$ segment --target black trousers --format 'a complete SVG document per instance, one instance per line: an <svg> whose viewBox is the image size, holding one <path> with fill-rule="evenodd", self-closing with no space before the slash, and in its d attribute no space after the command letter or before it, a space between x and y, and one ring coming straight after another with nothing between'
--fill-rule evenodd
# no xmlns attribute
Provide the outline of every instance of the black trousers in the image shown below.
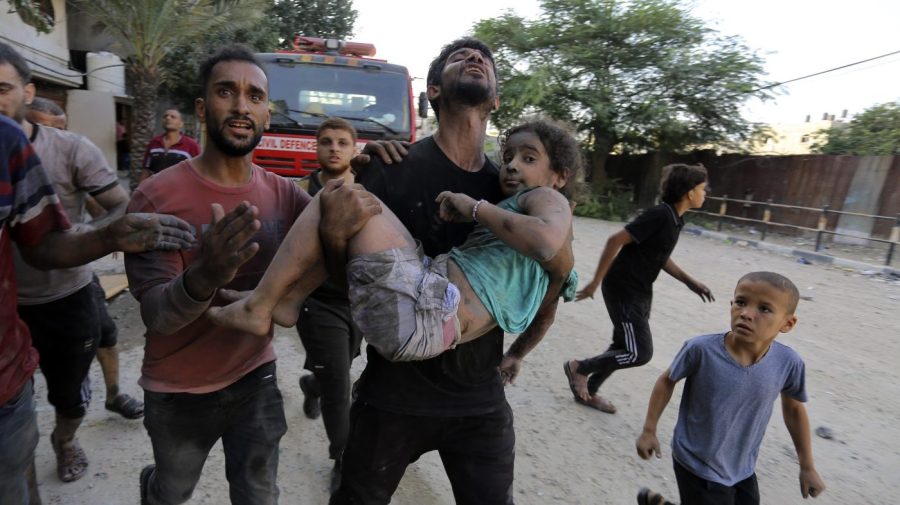
<svg viewBox="0 0 900 505"><path fill-rule="evenodd" d="M94 274L92 280L92 285L97 306L100 314L101 334L100 340L98 346L100 348L105 348L114 347L117 343L118 330L116 325L109 314L104 290L101 285L98 276Z"/></svg>
<svg viewBox="0 0 900 505"><path fill-rule="evenodd" d="M649 325L652 296L640 297L631 296L626 298L602 284L603 298L613 325L612 343L604 353L594 357L579 361L577 373L588 376L588 390L591 395L595 394L614 371L627 368L641 366L650 361L653 353L652 336Z"/></svg>
<svg viewBox="0 0 900 505"><path fill-rule="evenodd" d="M694 474L677 462L673 460L676 478L679 490L681 505L758 505L760 501L757 479L755 474L731 486L727 486L706 480Z"/></svg>
<svg viewBox="0 0 900 505"><path fill-rule="evenodd" d="M88 375L101 335L101 318L93 285L89 284L74 293L63 298L39 305L19 305L18 310L19 314L29 327L33 344L40 354L40 367L47 383L49 403L54 406L58 415L65 418L79 418L84 416L91 397L90 385Z"/></svg>
<svg viewBox="0 0 900 505"><path fill-rule="evenodd" d="M315 380L311 381L312 393L319 395L323 421L329 441L329 454L332 459L338 459L343 451L349 431L350 391L350 368L352 361L359 353L362 336L352 322L349 306L337 303L327 304L312 298L307 300L301 311L297 326L298 333L307 355L304 367L312 372Z"/></svg>
<svg viewBox="0 0 900 505"><path fill-rule="evenodd" d="M425 453L434 450L438 451L453 490L457 505L513 505L512 485L513 481L515 437L512 411L507 403L497 410L485 415L465 417L429 417L398 414L385 411L356 401L351 409L351 428L350 439L343 455L341 487L331 498L330 505L379 505L389 503L408 465Z"/></svg>

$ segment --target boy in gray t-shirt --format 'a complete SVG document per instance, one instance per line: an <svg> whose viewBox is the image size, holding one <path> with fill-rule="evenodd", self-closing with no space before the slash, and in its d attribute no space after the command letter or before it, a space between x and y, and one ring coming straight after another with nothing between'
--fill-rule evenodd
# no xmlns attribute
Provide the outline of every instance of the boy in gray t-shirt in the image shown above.
<svg viewBox="0 0 900 505"><path fill-rule="evenodd" d="M806 399L804 362L794 350L774 341L778 334L790 331L796 324L795 310L800 296L796 286L787 278L771 272L753 272L742 277L738 282L731 305L731 331L688 339L673 361L672 365L658 378L651 395L643 431L636 443L639 456L647 460L651 455L662 456L656 433L657 423L679 380L686 379L672 444L675 472L682 503L688 505L754 505L759 503L759 494L755 472L758 451L776 399L780 396L785 422L793 440L800 464L799 478L803 497L816 496L826 489L814 466L808 417L803 403ZM638 504L659 505L669 503L660 495L643 488L638 496Z"/></svg>

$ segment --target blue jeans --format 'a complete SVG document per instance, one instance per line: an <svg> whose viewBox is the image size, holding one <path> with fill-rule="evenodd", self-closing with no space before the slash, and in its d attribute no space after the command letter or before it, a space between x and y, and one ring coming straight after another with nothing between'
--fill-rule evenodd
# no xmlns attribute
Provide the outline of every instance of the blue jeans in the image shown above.
<svg viewBox="0 0 900 505"><path fill-rule="evenodd" d="M277 503L279 491L276 483L279 441L286 431L283 398L277 386L274 361L259 367L225 389L205 394L144 392L145 408L144 423L152 442L155 464L147 485L146 502L152 505L182 504L189 499L199 479L202 468L213 445L221 438L225 456L231 503L235 505L273 505Z"/></svg>
<svg viewBox="0 0 900 505"><path fill-rule="evenodd" d="M38 432L33 401L33 381L29 379L18 394L0 408L0 496L4 505L27 505L29 500L26 470L33 460L34 452L38 442Z"/></svg>

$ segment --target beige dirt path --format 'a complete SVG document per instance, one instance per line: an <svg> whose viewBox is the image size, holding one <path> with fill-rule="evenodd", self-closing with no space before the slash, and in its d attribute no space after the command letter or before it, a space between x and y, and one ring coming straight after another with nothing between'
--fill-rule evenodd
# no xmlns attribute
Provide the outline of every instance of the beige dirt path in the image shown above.
<svg viewBox="0 0 900 505"><path fill-rule="evenodd" d="M653 382L668 365L684 340L695 335L728 329L728 299L738 277L748 271L764 269L782 272L796 282L804 298L798 310L799 325L781 340L796 349L807 362L808 411L814 428L825 425L835 433L832 441L814 436L814 455L829 490L811 503L838 505L900 502L897 471L900 466L900 386L900 284L896 281L832 268L796 263L796 259L684 235L672 257L686 270L710 286L718 301L708 304L663 273L656 284L652 321L656 354L648 366L614 374L603 391L620 409L612 416L573 403L560 366L564 360L597 354L607 346L611 327L600 299L561 306L557 321L544 342L529 356L517 384L508 388L508 398L516 417L517 448L515 498L519 505L568 504L633 504L638 487L649 485L669 494L676 493L669 447L680 388L661 421L659 436L664 448L664 459L645 463L636 456L634 447ZM37 468L44 504L113 505L138 503L138 471L151 460L150 444L140 421L127 421L103 409L104 393L98 364L91 371L95 398L79 436L91 462L87 477L66 485L55 477L54 462L48 439L53 413L46 401L43 377L36 380L41 439L37 453ZM322 423L304 418L297 382L305 355L293 329L278 329L275 344L289 430L282 442L279 476L283 504L326 504L329 463ZM790 438L776 409L759 456L758 472L763 504L802 504L797 478L798 470ZM435 453L411 465L392 502L402 505L453 504L452 492ZM142 355L143 328L134 299L127 293L114 301L110 308L120 326L124 391L134 394ZM576 265L583 279L591 275L603 243L621 224L578 218L576 222ZM228 504L221 447L215 447L190 504ZM365 363L358 358L353 373L357 375Z"/></svg>

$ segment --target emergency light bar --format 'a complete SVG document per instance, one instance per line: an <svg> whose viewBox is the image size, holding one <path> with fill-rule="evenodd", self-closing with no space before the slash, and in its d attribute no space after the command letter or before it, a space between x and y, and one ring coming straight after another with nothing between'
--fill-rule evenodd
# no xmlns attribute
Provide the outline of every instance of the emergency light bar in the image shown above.
<svg viewBox="0 0 900 505"><path fill-rule="evenodd" d="M375 46L373 44L312 37L308 37L297 35L292 42L293 50L298 51L332 53L349 56L368 57L374 56L376 52Z"/></svg>

